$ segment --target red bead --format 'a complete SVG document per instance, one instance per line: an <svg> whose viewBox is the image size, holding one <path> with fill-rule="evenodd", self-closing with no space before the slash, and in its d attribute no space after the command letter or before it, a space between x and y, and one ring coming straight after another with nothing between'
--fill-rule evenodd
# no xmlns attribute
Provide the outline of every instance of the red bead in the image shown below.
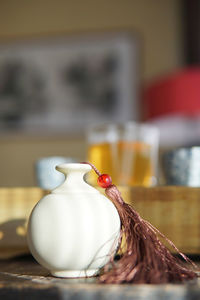
<svg viewBox="0 0 200 300"><path fill-rule="evenodd" d="M98 185L103 188L107 188L108 187L112 184L112 180L110 176L111 175L105 174L103 174L99 176L97 180Z"/></svg>

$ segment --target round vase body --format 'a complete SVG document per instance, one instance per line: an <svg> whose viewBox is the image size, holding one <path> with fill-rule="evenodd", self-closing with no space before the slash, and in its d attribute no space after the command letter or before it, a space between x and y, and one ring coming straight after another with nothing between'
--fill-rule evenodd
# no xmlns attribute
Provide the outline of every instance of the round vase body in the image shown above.
<svg viewBox="0 0 200 300"><path fill-rule="evenodd" d="M64 164L57 167L57 169L66 175L66 179L64 183L49 194L43 197L35 206L30 216L28 224L28 244L31 252L37 261L46 268L49 269L52 275L60 277L75 277L94 276L108 262L110 257L117 250L120 231L120 221L118 213L112 202L97 190L86 183L83 179L84 174L92 169L88 164Z"/></svg>

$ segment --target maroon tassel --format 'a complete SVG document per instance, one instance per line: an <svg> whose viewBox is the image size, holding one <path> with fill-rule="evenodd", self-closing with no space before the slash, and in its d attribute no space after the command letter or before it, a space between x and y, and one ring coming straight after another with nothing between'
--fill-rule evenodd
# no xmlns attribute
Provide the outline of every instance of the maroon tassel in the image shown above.
<svg viewBox="0 0 200 300"><path fill-rule="evenodd" d="M133 207L124 202L119 191L116 186L111 184L110 177L108 174L107 183L106 194L116 207L120 216L121 224L121 233L125 238L126 244L126 248L121 257L118 261L114 262L113 258L111 258L109 263L103 268L103 273L99 278L100 282L105 283L152 283L156 284L167 283L174 283L183 282L187 280L191 280L198 277L198 272L194 270L197 267L189 258L179 251L173 243L168 239L157 229L147 221L143 220ZM184 260L188 263L194 268L190 269L177 257L173 256L167 247L160 241L159 236L169 243ZM87 163L91 165L99 177L103 176L105 182L106 174L101 175L101 174L92 164ZM105 183L101 186L105 187L106 183Z"/></svg>

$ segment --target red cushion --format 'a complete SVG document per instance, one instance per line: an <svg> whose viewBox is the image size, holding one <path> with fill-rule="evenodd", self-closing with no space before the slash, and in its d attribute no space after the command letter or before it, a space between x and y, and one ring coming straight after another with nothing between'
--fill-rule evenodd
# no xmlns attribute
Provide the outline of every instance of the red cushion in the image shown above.
<svg viewBox="0 0 200 300"><path fill-rule="evenodd" d="M149 119L166 115L174 114L195 115L200 114L200 67L198 68L193 68L182 71L172 75L163 79L158 80L146 88L144 94L144 104L145 118Z"/></svg>

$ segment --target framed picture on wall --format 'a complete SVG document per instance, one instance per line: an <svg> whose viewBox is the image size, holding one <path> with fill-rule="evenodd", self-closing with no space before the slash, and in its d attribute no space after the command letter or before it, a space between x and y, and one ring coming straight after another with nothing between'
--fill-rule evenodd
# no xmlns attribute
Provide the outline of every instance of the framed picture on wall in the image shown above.
<svg viewBox="0 0 200 300"><path fill-rule="evenodd" d="M11 132L45 134L63 133L68 134L80 134L90 125L108 122L123 122L129 120L137 120L139 116L137 93L138 75L138 41L132 34L124 32L115 33L102 33L34 39L0 44L0 134Z"/></svg>

